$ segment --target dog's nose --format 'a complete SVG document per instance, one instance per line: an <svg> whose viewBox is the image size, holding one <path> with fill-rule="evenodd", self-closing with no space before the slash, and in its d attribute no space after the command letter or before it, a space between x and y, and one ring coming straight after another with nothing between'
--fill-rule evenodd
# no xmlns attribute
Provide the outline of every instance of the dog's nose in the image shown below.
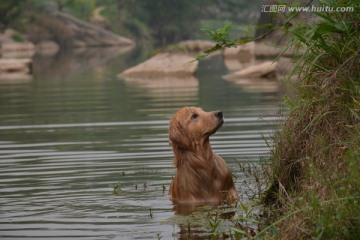
<svg viewBox="0 0 360 240"><path fill-rule="evenodd" d="M215 115L218 119L222 119L223 118L223 114L222 111L217 111L216 110Z"/></svg>

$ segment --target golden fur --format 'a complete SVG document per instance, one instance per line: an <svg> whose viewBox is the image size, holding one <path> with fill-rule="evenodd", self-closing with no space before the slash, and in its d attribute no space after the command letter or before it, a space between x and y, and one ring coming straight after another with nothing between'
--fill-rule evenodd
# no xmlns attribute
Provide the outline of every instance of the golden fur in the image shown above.
<svg viewBox="0 0 360 240"><path fill-rule="evenodd" d="M169 129L169 138L174 154L174 163L176 167L176 173L170 187L169 194L170 198L175 202L184 203L204 202L211 203L218 203L224 201L234 202L237 198L237 194L232 177L232 173L223 159L212 151L209 139L210 135L214 134L223 124L223 117L222 112L204 112L201 108L191 107L184 107L175 113L170 122Z"/></svg>

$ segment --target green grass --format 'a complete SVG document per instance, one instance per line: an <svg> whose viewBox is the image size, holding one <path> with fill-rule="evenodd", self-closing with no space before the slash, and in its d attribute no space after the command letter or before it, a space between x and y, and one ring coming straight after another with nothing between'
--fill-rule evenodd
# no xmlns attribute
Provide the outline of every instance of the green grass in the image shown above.
<svg viewBox="0 0 360 240"><path fill-rule="evenodd" d="M274 137L269 161L263 167L261 176L265 175L263 182L269 183L267 190L258 194L262 198L263 213L255 239L360 239L360 5L357 0L322 0L318 4L335 8L341 7L353 7L353 12L332 12L312 13L312 18L307 17L300 22L296 12L280 17L283 21L278 27L270 26L271 30L283 30L289 37L289 42L285 49L304 49L305 51L297 60L292 75L297 76L297 81L289 84L289 90L296 95L284 98L289 110L284 123ZM230 39L230 24L206 33L217 43L214 47L197 56L196 60L200 60L213 52L225 47L231 47L255 40L254 38L237 40ZM231 239L243 238L245 234L241 234ZM251 217L257 219L260 215ZM247 234L248 239L253 237Z"/></svg>
<svg viewBox="0 0 360 240"><path fill-rule="evenodd" d="M308 22L291 26L287 29L292 37L290 44L306 46L306 50L296 64L295 71L298 75L298 80L293 87L296 92L296 96L288 101L290 110L282 128L276 135L274 139L275 144L270 157L270 166L272 174L268 175L272 183L267 192L264 200L271 222L260 234L264 236L289 239L358 239L360 235L360 114L360 15L359 4L354 0L346 1L321 1L324 5L336 7L343 6L354 6L354 12L348 13L335 12L318 14L314 24Z"/></svg>

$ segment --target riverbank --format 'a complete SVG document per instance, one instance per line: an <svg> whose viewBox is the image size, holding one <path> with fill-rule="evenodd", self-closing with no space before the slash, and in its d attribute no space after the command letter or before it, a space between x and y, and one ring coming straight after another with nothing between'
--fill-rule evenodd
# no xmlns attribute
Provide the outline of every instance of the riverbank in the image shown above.
<svg viewBox="0 0 360 240"><path fill-rule="evenodd" d="M296 71L300 79L290 87L296 92L295 97L286 99L289 109L289 113L282 127L274 137L274 146L270 155L270 161L268 166L272 171L266 176L271 184L264 197L265 212L271 223L264 226L259 236L274 237L280 239L356 239L360 236L360 178L359 174L360 170L360 91L359 26L360 16L359 12L349 13L332 12L326 15L319 15L315 24L309 23L293 29L291 33L294 37L293 45L302 44L307 46L306 52L296 64ZM346 1L351 6L356 1ZM344 24L340 27L340 20Z"/></svg>
<svg viewBox="0 0 360 240"><path fill-rule="evenodd" d="M98 47L106 48L113 47L128 49L135 46L135 42L127 38L115 34L95 25L82 21L62 12L53 12L51 13L33 13L35 20L26 24L26 29L30 29L36 33L33 33L29 30L26 31L27 34L21 33L13 29L9 28L0 33L0 59L1 63L0 72L0 79L12 80L23 79L32 79L33 59L35 55L48 56L54 56L61 49L82 49Z"/></svg>

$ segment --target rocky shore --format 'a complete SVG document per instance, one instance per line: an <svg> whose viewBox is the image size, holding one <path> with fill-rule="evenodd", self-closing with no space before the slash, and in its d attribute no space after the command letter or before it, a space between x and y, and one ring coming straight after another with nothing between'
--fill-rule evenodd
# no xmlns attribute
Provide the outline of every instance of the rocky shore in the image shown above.
<svg viewBox="0 0 360 240"><path fill-rule="evenodd" d="M120 36L89 23L82 21L62 12L55 12L46 16L46 18L51 24L42 23L36 26L37 29L42 28L42 32L54 32L53 36L49 34L45 34L43 38L34 42L28 41L28 36L9 28L0 33L0 79L31 79L33 71L33 55L51 56L57 53L61 47L70 48L81 48L104 47L123 47L127 48L135 46L135 42L127 38ZM51 37L55 38L59 34L66 39L61 45L52 40Z"/></svg>

